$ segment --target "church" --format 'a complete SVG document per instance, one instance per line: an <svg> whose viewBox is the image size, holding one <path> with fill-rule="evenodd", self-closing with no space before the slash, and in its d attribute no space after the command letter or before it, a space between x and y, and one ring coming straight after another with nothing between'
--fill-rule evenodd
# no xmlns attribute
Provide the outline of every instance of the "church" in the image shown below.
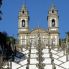
<svg viewBox="0 0 69 69"><path fill-rule="evenodd" d="M26 5L23 5L19 13L18 20L18 45L21 49L24 48L29 48L27 47L31 44L33 44L34 47L35 44L38 45L38 41L40 36L41 43L46 46L50 45L52 47L58 47L59 43L59 27L58 23L59 25L58 20L59 22L58 10L54 4L52 4L49 9L48 12L47 20L48 24L48 29L43 29L38 26L38 28L36 28L31 31L30 32L29 25L29 17L30 19L28 8L27 9Z"/></svg>
<svg viewBox="0 0 69 69"><path fill-rule="evenodd" d="M28 8L27 9L26 5L23 5L19 13L18 20L18 47L19 53L20 51L23 55L24 54L22 59L18 57L15 58L15 62L13 63L12 64L12 69L64 69L68 69L67 66L64 66L68 64L69 66L69 63L66 62L69 61L67 53L67 48L65 48L65 52L62 48L59 48L59 22L58 24L59 20L58 10L54 4L52 4L48 10L47 20L48 26L48 28L47 29L43 29L40 27L39 26L31 31L29 27L29 17L30 19ZM15 68L14 67L15 65Z"/></svg>

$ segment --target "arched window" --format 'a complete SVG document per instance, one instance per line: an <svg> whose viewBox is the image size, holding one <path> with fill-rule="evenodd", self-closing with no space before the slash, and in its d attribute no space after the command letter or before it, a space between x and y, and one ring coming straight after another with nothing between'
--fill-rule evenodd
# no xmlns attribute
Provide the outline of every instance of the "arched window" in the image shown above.
<svg viewBox="0 0 69 69"><path fill-rule="evenodd" d="M24 11L21 12L24 14Z"/></svg>
<svg viewBox="0 0 69 69"><path fill-rule="evenodd" d="M25 20L22 20L22 27L25 27Z"/></svg>
<svg viewBox="0 0 69 69"><path fill-rule="evenodd" d="M55 21L56 20L52 19L52 27L55 27Z"/></svg>
<svg viewBox="0 0 69 69"><path fill-rule="evenodd" d="M52 13L54 13L54 10L52 10Z"/></svg>

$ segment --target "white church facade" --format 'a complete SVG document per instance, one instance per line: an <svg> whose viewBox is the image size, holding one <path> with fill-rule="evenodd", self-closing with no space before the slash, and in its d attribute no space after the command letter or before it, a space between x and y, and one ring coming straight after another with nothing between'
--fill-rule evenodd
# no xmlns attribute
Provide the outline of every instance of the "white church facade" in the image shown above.
<svg viewBox="0 0 69 69"><path fill-rule="evenodd" d="M23 5L23 6L19 13L19 16L18 20L19 18L18 23L18 39L19 43L18 41L19 47L21 47L21 50L23 48L27 48L31 42L33 45L38 44L38 40L40 36L41 42L42 44L46 46L49 45L56 47L59 45L59 29L58 31L59 27L58 22L59 20L58 11L56 7L54 6L56 5L51 5L51 6L48 11L47 22L48 20L48 29L41 29L40 27L36 28L31 31L30 32L29 25L29 18L30 18L28 10L26 6L27 5Z"/></svg>

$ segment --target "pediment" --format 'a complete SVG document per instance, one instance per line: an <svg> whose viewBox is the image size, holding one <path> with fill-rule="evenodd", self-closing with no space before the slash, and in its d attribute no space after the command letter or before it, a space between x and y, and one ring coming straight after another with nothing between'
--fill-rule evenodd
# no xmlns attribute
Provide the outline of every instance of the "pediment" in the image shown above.
<svg viewBox="0 0 69 69"><path fill-rule="evenodd" d="M48 33L48 31L40 28L38 28L33 30L32 29L31 34L40 33Z"/></svg>

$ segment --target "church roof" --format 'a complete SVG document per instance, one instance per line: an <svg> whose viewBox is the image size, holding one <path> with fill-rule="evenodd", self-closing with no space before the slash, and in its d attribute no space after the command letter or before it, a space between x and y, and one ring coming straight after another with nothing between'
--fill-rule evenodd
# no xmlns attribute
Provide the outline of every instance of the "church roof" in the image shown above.
<svg viewBox="0 0 69 69"><path fill-rule="evenodd" d="M19 13L19 16L21 16L24 11L28 17L29 15L28 10L25 4L24 4L21 9Z"/></svg>
<svg viewBox="0 0 69 69"><path fill-rule="evenodd" d="M21 11L26 10L27 12L27 8L25 4L22 6L22 7Z"/></svg>
<svg viewBox="0 0 69 69"><path fill-rule="evenodd" d="M52 4L49 9L50 10L57 10L56 6L53 4Z"/></svg>
<svg viewBox="0 0 69 69"><path fill-rule="evenodd" d="M57 10L57 6L56 8L54 1L52 0L52 3L50 7L49 6L49 11L54 10L58 11Z"/></svg>
<svg viewBox="0 0 69 69"><path fill-rule="evenodd" d="M31 34L36 33L48 33L48 30L43 29L39 28L37 28L33 30L32 29Z"/></svg>

